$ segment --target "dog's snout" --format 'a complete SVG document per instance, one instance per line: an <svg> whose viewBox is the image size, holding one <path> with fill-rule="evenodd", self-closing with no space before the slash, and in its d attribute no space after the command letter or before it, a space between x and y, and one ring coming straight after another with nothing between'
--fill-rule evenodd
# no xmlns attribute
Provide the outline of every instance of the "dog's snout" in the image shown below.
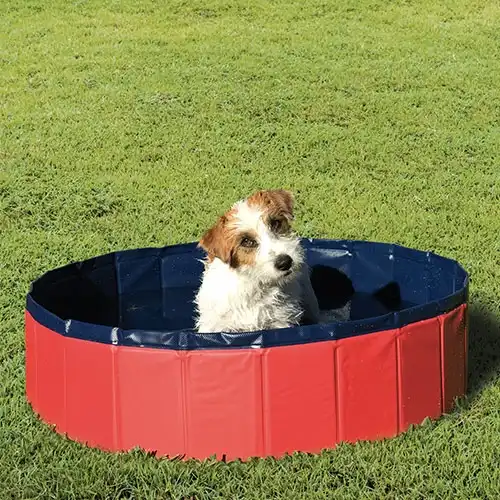
<svg viewBox="0 0 500 500"><path fill-rule="evenodd" d="M293 260L289 255L285 254L281 254L276 257L275 262L275 266L278 270L283 271L287 271L292 267L293 261Z"/></svg>

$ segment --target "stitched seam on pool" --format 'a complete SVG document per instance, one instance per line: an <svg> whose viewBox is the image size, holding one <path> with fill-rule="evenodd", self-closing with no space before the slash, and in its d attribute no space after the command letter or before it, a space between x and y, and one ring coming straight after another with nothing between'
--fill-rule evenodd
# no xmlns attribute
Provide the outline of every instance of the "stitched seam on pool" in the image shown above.
<svg viewBox="0 0 500 500"><path fill-rule="evenodd" d="M162 318L164 321L165 317L165 307L164 307L166 303L166 287L162 286L164 285L163 281L164 277L164 259L159 257L160 279L161 298L162 314Z"/></svg>
<svg viewBox="0 0 500 500"><path fill-rule="evenodd" d="M118 324L116 326L121 328L123 323L122 299L121 288L121 280L118 279L119 273L119 263L117 260L116 252L113 255L113 266L116 280L117 294L118 295L117 306Z"/></svg>
<svg viewBox="0 0 500 500"><path fill-rule="evenodd" d="M38 365L39 367L38 358L38 334L37 330L39 323L33 319L32 324L33 331L34 345L35 373L35 396L34 394L35 399L34 404L38 407L39 396L38 371Z"/></svg>
<svg viewBox="0 0 500 500"><path fill-rule="evenodd" d="M63 342L63 414L64 432L67 433L68 431L68 417L67 396L67 384L67 350L66 345L67 343L65 339Z"/></svg>
<svg viewBox="0 0 500 500"><path fill-rule="evenodd" d="M112 432L113 436L113 445L115 449L120 449L121 445L119 437L118 418L118 392L117 383L118 379L116 371L117 370L116 359L118 352L116 346L111 346L111 358L112 380L112 418L113 428Z"/></svg>
<svg viewBox="0 0 500 500"><path fill-rule="evenodd" d="M335 439L336 443L340 443L340 419L339 402L340 380L340 376L338 346L333 345L334 353L334 386L335 392L334 396L335 400Z"/></svg>
<svg viewBox="0 0 500 500"><path fill-rule="evenodd" d="M188 352L184 351L180 351L179 354L180 358L181 380L181 399L183 419L182 423L183 429L183 433L184 455L189 457L189 453L188 447L189 443L188 434L188 425L187 418L188 420L187 399L187 390L186 371L188 360Z"/></svg>
<svg viewBox="0 0 500 500"><path fill-rule="evenodd" d="M264 357L267 351L258 351L260 360L260 380L261 418L261 431L262 435L261 440L261 450L260 455L267 455L267 445L266 447L267 440L265 420L266 413L267 413L266 409L265 382L266 370Z"/></svg>
<svg viewBox="0 0 500 500"><path fill-rule="evenodd" d="M396 436L400 433L401 429L400 422L401 414L400 416L401 410L400 406L401 404L401 392L400 394L401 386L401 358L399 354L400 344L400 339L401 329L398 329L395 338L395 345L396 367Z"/></svg>
<svg viewBox="0 0 500 500"><path fill-rule="evenodd" d="M444 382L445 384L444 367L445 363L443 358L444 352L444 322L442 318L438 316L439 330L440 340L439 345L440 377L440 381L441 403L441 414L445 413L445 400L444 402L445 395Z"/></svg>

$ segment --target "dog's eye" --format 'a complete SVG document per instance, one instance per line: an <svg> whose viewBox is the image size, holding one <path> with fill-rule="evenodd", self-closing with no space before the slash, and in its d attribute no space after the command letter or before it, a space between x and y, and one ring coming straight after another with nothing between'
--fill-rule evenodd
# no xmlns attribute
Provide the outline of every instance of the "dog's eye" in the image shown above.
<svg viewBox="0 0 500 500"><path fill-rule="evenodd" d="M269 224L270 228L273 232L280 232L283 228L283 222L281 219L273 218L269 220Z"/></svg>
<svg viewBox="0 0 500 500"><path fill-rule="evenodd" d="M253 248L257 246L257 242L255 239L248 237L244 237L241 241L241 246L248 248Z"/></svg>

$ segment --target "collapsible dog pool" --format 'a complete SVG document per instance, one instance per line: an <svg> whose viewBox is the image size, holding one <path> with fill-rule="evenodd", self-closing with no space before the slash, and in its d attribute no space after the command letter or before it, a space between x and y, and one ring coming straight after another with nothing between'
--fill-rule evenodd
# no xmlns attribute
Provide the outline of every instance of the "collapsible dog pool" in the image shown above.
<svg viewBox="0 0 500 500"><path fill-rule="evenodd" d="M454 261L432 254L388 244L353 241L303 240L309 264L319 270L327 266L342 270L353 282L355 293L343 307L344 321L241 334L195 334L193 327L193 299L202 273L201 253L194 244L117 252L50 271L34 282L26 302L26 389L29 402L42 419L69 438L103 449L118 451L139 447L162 456L237 458L278 456L296 451L317 452L341 443L392 437L429 417L436 418L452 409L455 400L466 392L468 274ZM401 302L395 311L374 299L374 292L392 281L399 285ZM327 272L319 290L328 290Z"/></svg>

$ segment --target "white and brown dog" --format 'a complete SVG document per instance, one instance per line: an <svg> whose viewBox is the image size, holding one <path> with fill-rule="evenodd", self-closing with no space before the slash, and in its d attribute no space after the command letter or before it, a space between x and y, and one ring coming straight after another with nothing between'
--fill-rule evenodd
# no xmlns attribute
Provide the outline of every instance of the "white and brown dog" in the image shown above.
<svg viewBox="0 0 500 500"><path fill-rule="evenodd" d="M222 332L241 332L291 327L306 322L315 323L319 321L319 309L317 300L311 285L308 267L304 260L304 251L298 237L292 233L290 224L293 218L293 196L288 191L280 190L258 191L247 199L238 202L205 233L199 244L207 253L201 286L195 300L198 314L196 326L199 333Z"/></svg>

